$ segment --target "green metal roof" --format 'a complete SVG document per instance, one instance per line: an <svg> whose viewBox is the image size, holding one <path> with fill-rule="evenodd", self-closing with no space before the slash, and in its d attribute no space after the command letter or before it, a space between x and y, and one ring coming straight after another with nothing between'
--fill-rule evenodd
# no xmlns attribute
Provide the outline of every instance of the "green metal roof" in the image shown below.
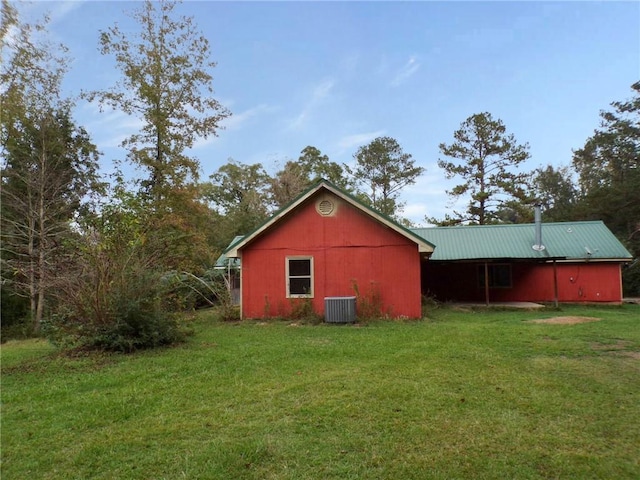
<svg viewBox="0 0 640 480"><path fill-rule="evenodd" d="M557 259L582 260L602 260L606 259L631 260L632 256L606 226L602 221L585 221L581 222L542 223L542 244L546 247L541 251L537 251L532 248L536 242L535 224L519 224L417 228L411 230L436 246L430 260L449 260L512 259L535 260Z"/></svg>
<svg viewBox="0 0 640 480"><path fill-rule="evenodd" d="M239 259L235 258L231 258L226 256L223 252L218 258L214 266L215 269L225 269L229 267L234 268L238 268L240 264ZM238 242L244 238L244 235L238 235L231 241L229 245L225 251ZM231 264L229 264L229 260L231 260Z"/></svg>

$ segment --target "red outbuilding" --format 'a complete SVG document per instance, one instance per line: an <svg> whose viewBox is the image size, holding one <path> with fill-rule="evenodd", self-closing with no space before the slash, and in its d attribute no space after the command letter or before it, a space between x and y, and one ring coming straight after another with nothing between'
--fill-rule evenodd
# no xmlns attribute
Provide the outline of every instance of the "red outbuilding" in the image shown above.
<svg viewBox="0 0 640 480"><path fill-rule="evenodd" d="M232 244L225 253L227 257L240 259L241 269L240 282L241 314L242 318L273 317L287 315L302 302L310 302L315 312L324 314L326 298L358 296L375 300L383 314L394 317L420 318L421 314L421 258L427 258L434 250L433 245L423 238L373 210L326 181L322 181L292 202L255 231Z"/></svg>

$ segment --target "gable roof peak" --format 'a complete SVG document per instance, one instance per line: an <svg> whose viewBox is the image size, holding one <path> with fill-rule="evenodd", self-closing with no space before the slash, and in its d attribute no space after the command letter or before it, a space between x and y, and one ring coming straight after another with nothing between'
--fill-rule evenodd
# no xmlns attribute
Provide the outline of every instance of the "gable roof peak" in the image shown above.
<svg viewBox="0 0 640 480"><path fill-rule="evenodd" d="M346 192L326 179L322 178L287 204L277 211L265 222L251 233L228 247L224 254L228 257L239 257L239 251L252 241L294 211L299 206L322 189L330 192L354 207L360 210L378 222L394 230L401 235L407 238L416 244L420 253L433 253L435 246L423 237L403 226L394 220L366 205L354 196Z"/></svg>

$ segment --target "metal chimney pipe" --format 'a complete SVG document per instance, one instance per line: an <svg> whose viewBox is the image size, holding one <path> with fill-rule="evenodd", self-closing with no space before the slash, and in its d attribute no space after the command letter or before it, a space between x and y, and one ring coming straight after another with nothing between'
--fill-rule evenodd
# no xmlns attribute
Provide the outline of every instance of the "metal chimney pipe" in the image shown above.
<svg viewBox="0 0 640 480"><path fill-rule="evenodd" d="M535 234L535 243L532 248L537 251L541 251L545 249L545 247L542 243L542 223L541 204L537 203L534 207Z"/></svg>

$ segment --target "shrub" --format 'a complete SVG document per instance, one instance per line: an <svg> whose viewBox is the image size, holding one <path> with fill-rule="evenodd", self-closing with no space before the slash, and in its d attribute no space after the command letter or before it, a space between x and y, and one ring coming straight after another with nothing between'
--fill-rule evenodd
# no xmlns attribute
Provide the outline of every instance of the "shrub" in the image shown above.
<svg viewBox="0 0 640 480"><path fill-rule="evenodd" d="M317 324L322 322L323 317L317 313L314 310L311 298L295 298L290 300L291 310L288 317L292 319L302 321L306 323Z"/></svg>
<svg viewBox="0 0 640 480"><path fill-rule="evenodd" d="M126 352L173 343L182 339L184 334L171 310L177 303L170 294L173 286L166 278L163 266L155 252L147 246L147 233L113 213L94 222L78 240L75 257L69 259L64 272L59 272L60 282L58 310L45 324L44 331L53 342L65 348L76 347Z"/></svg>
<svg viewBox="0 0 640 480"><path fill-rule="evenodd" d="M4 328L12 325L21 324L29 321L29 299L23 296L19 296L12 291L3 286L0 290L0 310L2 313L2 327Z"/></svg>
<svg viewBox="0 0 640 480"><path fill-rule="evenodd" d="M382 318L386 316L383 310L383 306L382 297L378 283L372 281L369 285L369 289L365 292L361 292L356 281L352 281L352 285L356 295L357 307L357 317L363 319L375 319Z"/></svg>
<svg viewBox="0 0 640 480"><path fill-rule="evenodd" d="M424 318L428 317L429 313L436 309L440 308L441 305L437 298L428 292L427 294L423 294L421 298L421 303L422 317Z"/></svg>
<svg viewBox="0 0 640 480"><path fill-rule="evenodd" d="M213 307L218 307L222 321L235 321L240 319L239 308L234 302L230 290L229 280L221 270L210 269L201 276L197 276L188 272L176 273L167 276L167 280L171 282L172 286L172 298L188 299L189 303L193 308L197 308L206 306ZM173 303L178 304L174 299Z"/></svg>
<svg viewBox="0 0 640 480"><path fill-rule="evenodd" d="M635 297L640 296L640 261L636 260L635 262L628 266L624 268L622 273L624 292L624 296Z"/></svg>
<svg viewBox="0 0 640 480"><path fill-rule="evenodd" d="M91 346L107 350L113 350L126 352L169 344L179 341L182 337L175 315L167 311L163 303L163 295L166 291L166 287L159 274L149 272L130 277L126 283L113 291L109 302L113 321L98 327L89 340Z"/></svg>
<svg viewBox="0 0 640 480"><path fill-rule="evenodd" d="M2 315L1 330L1 341L5 342L12 339L20 339L29 338L36 335L33 322L29 316L29 302L28 298L19 296L3 286L0 290L0 311Z"/></svg>
<svg viewBox="0 0 640 480"><path fill-rule="evenodd" d="M165 300L169 285L158 271L143 269L139 259L130 258L125 263L114 260L99 262L98 268L87 269L66 289L67 303L51 320L45 323L44 331L53 342L62 347L76 347L127 352L169 344L179 341L184 337L184 333L180 328L175 316L166 309Z"/></svg>

